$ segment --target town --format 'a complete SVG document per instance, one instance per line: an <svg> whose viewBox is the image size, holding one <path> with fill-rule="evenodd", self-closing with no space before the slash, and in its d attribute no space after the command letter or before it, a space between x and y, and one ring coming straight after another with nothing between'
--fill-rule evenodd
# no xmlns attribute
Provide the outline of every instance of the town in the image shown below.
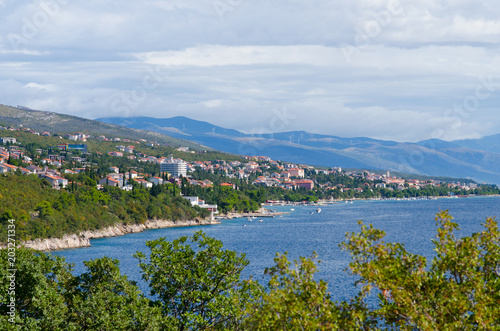
<svg viewBox="0 0 500 331"><path fill-rule="evenodd" d="M136 164L145 163L153 165L156 171L148 173L130 169L126 171L115 165L108 166L107 173L100 173L96 188L101 189L105 186L114 186L127 191L134 189L131 181L150 189L155 185L160 185L167 181L180 187L185 184L209 189L215 185L237 189L240 182L266 188L279 188L284 191L323 192L320 196L324 202L347 198L409 197L408 192L413 192L413 196L424 196L429 194L416 194L426 188L446 189L447 194L453 190L475 194L480 186L472 181L464 182L449 180L406 178L391 176L391 172L377 173L366 170L351 171L336 167L327 169L306 165L273 160L265 156L242 156L240 161L210 160L188 161L168 155L158 157L136 151L136 146L157 147L157 143L143 139L135 141L124 138L99 136L93 137L84 133L79 132L56 137L62 142L56 145L37 149L29 157L25 147L13 138L6 135L0 139L0 173L34 174L48 181L54 189L66 188L71 182L71 176L87 171L98 165L89 161L89 156L95 154L88 151L86 141L108 142L117 143L113 150L109 150L106 154L116 160L124 158ZM55 136L48 132L36 132L24 127L10 128L0 127L5 131L18 131L46 137ZM194 203L206 208L216 209L213 204L206 204L203 199L188 198ZM178 147L175 151L195 154L187 147ZM203 174L217 174L219 178L216 183ZM102 157L102 153L96 151L95 155ZM342 180L330 180L333 178L342 178Z"/></svg>

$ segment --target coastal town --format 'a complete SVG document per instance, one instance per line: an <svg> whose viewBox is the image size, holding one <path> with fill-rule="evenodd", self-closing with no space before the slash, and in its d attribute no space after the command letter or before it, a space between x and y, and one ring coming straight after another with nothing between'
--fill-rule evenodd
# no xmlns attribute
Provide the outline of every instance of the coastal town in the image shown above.
<svg viewBox="0 0 500 331"><path fill-rule="evenodd" d="M189 185L209 188L214 186L214 181L207 179L196 179L191 175L196 172L203 172L209 174L217 174L228 182L220 181L216 185L237 189L239 181L259 187L272 188L280 188L286 191L300 190L305 191L319 190L327 192L349 193L349 198L355 198L367 190L382 189L386 191L400 192L408 189L417 190L430 187L456 189L472 192L480 186L472 181L465 182L431 179L403 178L392 176L390 172L378 173L367 170L345 170L340 167L318 168L310 165L298 164L275 160L265 156L242 156L241 161L212 160L188 161L168 155L158 157L135 151L137 146L144 146L152 148L160 144L143 139L135 141L124 138L99 136L95 137L79 132L63 136L53 135L49 132L38 132L22 127L12 128L0 127L5 132L0 140L3 145L0 149L0 173L33 174L48 181L54 189L65 188L72 183L69 175L75 175L89 170L95 165L88 161L89 152L86 142L90 140L116 143L114 150L107 151L107 155L113 158L125 158L131 161L155 165L159 171L155 174L145 173L135 170L123 171L117 166L111 165L96 184L98 189L108 186L114 186L127 191L133 190L132 181L146 188L151 188L155 185L160 185L167 181L181 187L185 178ZM54 146L36 149L29 157L25 147L14 138L8 136L8 131L19 131L44 137L56 136L61 142ZM357 186L318 180L319 176L332 176L344 177L357 182ZM201 199L189 198L191 202L205 208L216 209L216 206L207 204ZM184 153L197 153L186 147L179 147L175 150ZM332 194L326 198L330 201L339 197Z"/></svg>

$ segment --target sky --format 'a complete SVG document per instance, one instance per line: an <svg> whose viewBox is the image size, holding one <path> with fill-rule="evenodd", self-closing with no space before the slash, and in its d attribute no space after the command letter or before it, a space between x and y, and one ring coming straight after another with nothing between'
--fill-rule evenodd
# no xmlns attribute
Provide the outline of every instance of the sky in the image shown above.
<svg viewBox="0 0 500 331"><path fill-rule="evenodd" d="M184 116L249 133L277 132L298 130L344 137L362 137L411 142L434 138L446 140L473 138L500 133L500 67L499 62L500 8L495 1L385 0L251 0L145 0L141 1L117 0L48 0L36 1L0 0L0 104L64 113L87 118L145 116L164 118Z"/></svg>

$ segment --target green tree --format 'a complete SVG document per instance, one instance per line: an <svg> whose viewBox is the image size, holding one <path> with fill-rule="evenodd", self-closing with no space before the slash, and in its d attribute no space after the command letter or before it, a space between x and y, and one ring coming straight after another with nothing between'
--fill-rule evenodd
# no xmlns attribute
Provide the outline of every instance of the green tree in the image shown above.
<svg viewBox="0 0 500 331"><path fill-rule="evenodd" d="M244 254L240 255L233 251L224 249L221 241L208 237L200 231L195 233L191 238L184 236L171 242L167 241L163 238L146 242L151 251L149 259L139 251L135 256L139 259L144 279L149 283L152 295L158 298L157 305L161 306L162 312L172 326L180 330L231 329L235 329L242 312L241 308L246 297L244 287L240 282L240 275L244 267L248 265L249 261L245 259Z"/></svg>
<svg viewBox="0 0 500 331"><path fill-rule="evenodd" d="M436 254L429 267L425 257L409 253L402 244L383 242L384 232L362 224L360 234L350 234L343 246L352 256L350 267L352 273L358 275L365 291L375 288L379 290L379 306L373 312L374 316L383 321L386 325L404 330L499 330L500 325L500 235L497 224L492 218L487 219L482 232L461 238L454 236L458 226L447 212L443 211L436 216L437 234L434 242Z"/></svg>
<svg viewBox="0 0 500 331"><path fill-rule="evenodd" d="M246 310L246 318L243 324L244 329L253 330L369 330L376 323L360 297L356 297L350 302L333 302L325 281L315 281L314 276L317 270L317 266L314 260L316 258L315 254L310 258L301 257L299 262L295 260L292 265L286 253L282 255L278 254L274 260L276 265L265 270L265 274L271 277L266 287L257 287L258 292L253 296L254 300L249 303Z"/></svg>
<svg viewBox="0 0 500 331"><path fill-rule="evenodd" d="M43 253L37 253L30 249L18 248L15 253L15 268L10 264L13 260L9 259L8 249L4 249L0 251L0 289L0 330L65 330L68 309L60 289L60 284L71 278L70 267L61 257L52 257ZM15 324L10 323L8 313L10 309L7 305L11 299L15 298L15 307L16 311ZM7 269L17 269L15 277L11 278L13 273ZM15 286L14 292L10 287L12 279Z"/></svg>
<svg viewBox="0 0 500 331"><path fill-rule="evenodd" d="M161 321L160 308L149 306L150 300L145 298L134 282L130 282L127 277L120 273L118 260L104 257L99 259L83 262L89 271L74 278L69 284L66 294L69 310L68 323L76 330L159 330Z"/></svg>

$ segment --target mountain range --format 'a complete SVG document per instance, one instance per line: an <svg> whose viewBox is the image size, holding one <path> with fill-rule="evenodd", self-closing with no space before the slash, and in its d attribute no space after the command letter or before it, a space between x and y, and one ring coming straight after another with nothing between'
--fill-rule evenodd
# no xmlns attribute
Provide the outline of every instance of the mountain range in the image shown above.
<svg viewBox="0 0 500 331"><path fill-rule="evenodd" d="M223 128L210 123L191 119L186 117L179 116L171 118L133 117L128 118L118 117L96 119L103 122L131 128L161 133L173 137L187 140L225 152L252 156L265 155L277 160L328 167L357 168L387 170L433 176L468 178L481 182L500 184L500 135L488 136L480 139L448 141L432 139L414 143L389 141L361 137L355 138L348 138L310 133L305 131L293 131L268 134L246 134L233 129Z"/></svg>

